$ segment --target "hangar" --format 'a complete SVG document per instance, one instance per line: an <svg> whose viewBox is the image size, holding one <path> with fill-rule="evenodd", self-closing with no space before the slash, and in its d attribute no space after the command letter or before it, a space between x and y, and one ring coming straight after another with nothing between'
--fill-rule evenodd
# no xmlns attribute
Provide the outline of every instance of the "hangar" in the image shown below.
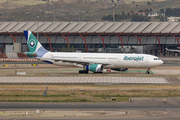
<svg viewBox="0 0 180 120"><path fill-rule="evenodd" d="M60 51L63 46L72 46L76 49L81 50L85 52L90 52L90 50L100 48L115 48L127 46L149 46L147 51L145 53L157 55L171 55L164 48L171 46L180 47L179 43L180 33L180 22L43 22L37 21L39 22L0 22L0 44L2 52L6 44L7 45L12 45L15 43L21 43L22 47L26 45L26 41L22 30L30 30L33 34L37 36L39 40L46 49L53 51ZM175 53L171 53L172 56ZM22 52L26 51L26 49L23 51Z"/></svg>

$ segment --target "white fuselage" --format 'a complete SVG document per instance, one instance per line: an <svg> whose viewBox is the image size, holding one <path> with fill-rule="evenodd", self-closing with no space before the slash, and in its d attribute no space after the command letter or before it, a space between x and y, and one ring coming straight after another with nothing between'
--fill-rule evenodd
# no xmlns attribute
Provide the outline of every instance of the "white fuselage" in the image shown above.
<svg viewBox="0 0 180 120"><path fill-rule="evenodd" d="M99 62L101 63L105 63L109 64L104 66L105 69L118 68L150 68L158 66L162 64L164 62L157 57L152 55L142 54L121 54L103 53L79 53L61 52L48 52L40 59L42 60L46 60L51 62L56 65L67 66L75 66L82 67L84 66L80 64L65 62L60 61L62 60L53 60L53 58L60 58L72 60L79 61L77 60L84 61L82 60L87 61L87 60L95 63Z"/></svg>

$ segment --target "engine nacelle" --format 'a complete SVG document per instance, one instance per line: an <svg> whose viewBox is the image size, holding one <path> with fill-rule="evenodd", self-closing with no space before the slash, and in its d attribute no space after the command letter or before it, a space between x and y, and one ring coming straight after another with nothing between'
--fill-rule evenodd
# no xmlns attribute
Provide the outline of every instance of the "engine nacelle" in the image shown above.
<svg viewBox="0 0 180 120"><path fill-rule="evenodd" d="M87 65L86 68L87 71L91 71L95 73L102 73L103 71L103 65L99 64L90 64L92 65Z"/></svg>
<svg viewBox="0 0 180 120"><path fill-rule="evenodd" d="M114 68L116 69L112 69L110 70L120 71L124 72L128 70L128 68Z"/></svg>

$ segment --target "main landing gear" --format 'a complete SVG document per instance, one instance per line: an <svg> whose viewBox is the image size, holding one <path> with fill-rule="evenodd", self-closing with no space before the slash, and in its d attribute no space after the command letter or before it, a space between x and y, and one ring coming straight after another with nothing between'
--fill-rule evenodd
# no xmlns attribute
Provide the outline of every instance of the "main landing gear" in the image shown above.
<svg viewBox="0 0 180 120"><path fill-rule="evenodd" d="M104 72L93 72L96 74L102 74Z"/></svg>
<svg viewBox="0 0 180 120"><path fill-rule="evenodd" d="M86 70L79 70L79 74L88 74L88 71Z"/></svg>
<svg viewBox="0 0 180 120"><path fill-rule="evenodd" d="M150 74L150 70L151 72L150 68L147 68L146 74Z"/></svg>
<svg viewBox="0 0 180 120"><path fill-rule="evenodd" d="M79 70L79 74L88 74L88 70L86 70L86 65L84 65L83 68L83 70Z"/></svg>

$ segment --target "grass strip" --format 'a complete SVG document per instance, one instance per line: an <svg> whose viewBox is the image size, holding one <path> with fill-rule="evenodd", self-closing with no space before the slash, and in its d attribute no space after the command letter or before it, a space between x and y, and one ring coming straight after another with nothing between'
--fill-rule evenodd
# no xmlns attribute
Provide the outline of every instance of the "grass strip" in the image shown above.
<svg viewBox="0 0 180 120"><path fill-rule="evenodd" d="M0 101L7 102L92 102L111 102L112 97L118 99L115 101L120 102L127 101L130 99L128 98L139 97L154 97L158 98L167 97L180 97L180 91L178 90L153 90L155 91L147 90L134 90L130 91L47 91L47 96L43 96L43 92L45 91L0 91Z"/></svg>
<svg viewBox="0 0 180 120"><path fill-rule="evenodd" d="M51 90L56 89L180 89L180 85L0 85L0 89L43 89L45 90L47 86L48 88L49 89L53 89Z"/></svg>

